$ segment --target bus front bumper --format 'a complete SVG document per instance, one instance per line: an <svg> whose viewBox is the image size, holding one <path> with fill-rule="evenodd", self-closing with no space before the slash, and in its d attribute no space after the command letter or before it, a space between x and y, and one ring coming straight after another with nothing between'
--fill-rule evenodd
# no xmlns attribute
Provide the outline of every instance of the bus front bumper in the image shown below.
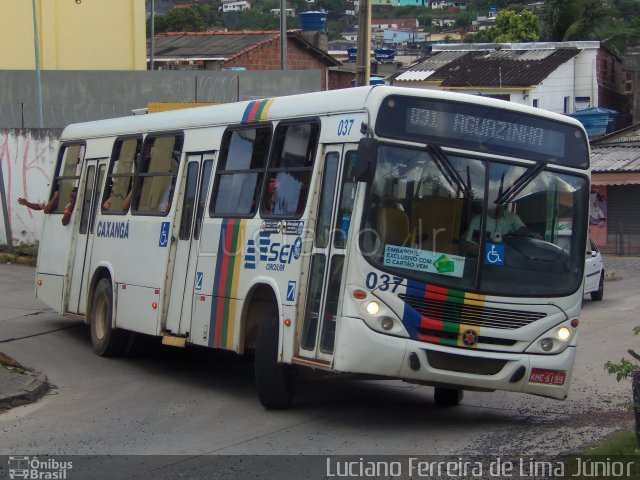
<svg viewBox="0 0 640 480"><path fill-rule="evenodd" d="M340 317L337 322L336 343L333 367L336 371L377 375L443 387L476 390L500 390L527 393L563 400L567 398L575 356L575 347L569 347L560 353L551 355L535 355L524 353L511 353L482 351L471 348L456 348L385 335L371 330L360 318Z"/></svg>

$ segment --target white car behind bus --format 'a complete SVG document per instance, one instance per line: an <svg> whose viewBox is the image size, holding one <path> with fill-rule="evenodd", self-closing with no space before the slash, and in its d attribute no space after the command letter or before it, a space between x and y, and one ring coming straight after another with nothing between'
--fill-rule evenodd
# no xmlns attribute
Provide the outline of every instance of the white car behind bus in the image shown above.
<svg viewBox="0 0 640 480"><path fill-rule="evenodd" d="M602 256L596 244L590 239L590 250L587 249L585 265L585 285L584 294L590 294L592 300L596 301L600 301L603 299L604 287L604 265Z"/></svg>

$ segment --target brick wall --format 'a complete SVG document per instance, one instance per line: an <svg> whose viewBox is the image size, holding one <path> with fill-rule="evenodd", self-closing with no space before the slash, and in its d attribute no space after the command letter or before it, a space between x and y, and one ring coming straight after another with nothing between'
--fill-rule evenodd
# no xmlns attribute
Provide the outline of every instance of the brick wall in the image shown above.
<svg viewBox="0 0 640 480"><path fill-rule="evenodd" d="M278 37L246 52L225 63L224 67L244 67L248 70L280 70L281 66L280 51L280 42ZM328 66L309 50L304 49L297 42L289 40L287 44L287 68L291 70L319 70L322 72L321 79L321 90L327 90L327 74Z"/></svg>

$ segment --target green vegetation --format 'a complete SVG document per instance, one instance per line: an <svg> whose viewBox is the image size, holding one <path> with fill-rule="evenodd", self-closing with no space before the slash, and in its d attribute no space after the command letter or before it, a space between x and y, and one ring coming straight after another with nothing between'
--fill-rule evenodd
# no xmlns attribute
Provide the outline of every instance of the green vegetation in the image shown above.
<svg viewBox="0 0 640 480"><path fill-rule="evenodd" d="M540 28L537 17L524 9L519 13L510 9L506 9L498 12L496 19L495 26L464 37L465 42L494 42L498 43L515 42L531 42L539 40L540 36Z"/></svg>
<svg viewBox="0 0 640 480"><path fill-rule="evenodd" d="M35 266L37 258L38 248L38 244L27 244L21 243L20 245L12 247L5 245L0 245L0 264L9 263L17 263L19 264Z"/></svg>
<svg viewBox="0 0 640 480"><path fill-rule="evenodd" d="M631 431L618 433L589 447L584 453L586 455L601 455L605 456L622 455L635 455L637 446L636 443L635 433Z"/></svg>
<svg viewBox="0 0 640 480"><path fill-rule="evenodd" d="M468 26L480 15L485 17L490 7L498 7L496 26L465 37L466 42L516 42L539 41L600 40L615 54L621 55L626 45L640 43L640 0L547 0L545 6L532 14L525 9L525 2L513 2L509 0L468 0L466 10L460 11L437 10L415 6L407 7L373 6L372 13L373 18L417 18L421 28L431 32L441 31L440 27L431 26L433 18L455 18L456 26ZM225 26L224 18L220 11L221 4L219 0L200 0L197 6L174 8L165 15L156 15L155 31L201 31L213 27ZM314 3L307 3L303 0L288 0L288 7L299 13L310 10L324 10L328 12L327 26L330 39L340 38L343 31L352 30L357 20L353 15L347 15L345 11L354 9L353 4L346 0L318 0ZM251 2L252 8L236 15L233 21L233 29L262 30L278 30L280 16L271 14L271 9L279 8L279 0L256 0ZM299 18L287 18L287 28L299 28Z"/></svg>

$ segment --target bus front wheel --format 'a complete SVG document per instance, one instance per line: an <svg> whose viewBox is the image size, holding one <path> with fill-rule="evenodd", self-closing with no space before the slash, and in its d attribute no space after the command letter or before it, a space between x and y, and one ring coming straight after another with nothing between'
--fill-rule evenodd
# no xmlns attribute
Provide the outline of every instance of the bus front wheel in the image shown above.
<svg viewBox="0 0 640 480"><path fill-rule="evenodd" d="M293 402L295 391L294 379L289 366L278 363L279 324L277 311L266 314L259 326L256 340L255 359L255 379L259 398L262 405L268 409L284 409L290 407Z"/></svg>
<svg viewBox="0 0 640 480"><path fill-rule="evenodd" d="M457 406L461 401L463 397L463 390L454 389L438 387L435 387L434 396L434 400L437 405L443 407L450 407Z"/></svg>
<svg viewBox="0 0 640 480"><path fill-rule="evenodd" d="M91 338L93 349L98 355L107 357L122 355L128 346L128 339L127 332L113 328L113 291L111 281L107 278L102 278L98 283L94 291L91 312Z"/></svg>

